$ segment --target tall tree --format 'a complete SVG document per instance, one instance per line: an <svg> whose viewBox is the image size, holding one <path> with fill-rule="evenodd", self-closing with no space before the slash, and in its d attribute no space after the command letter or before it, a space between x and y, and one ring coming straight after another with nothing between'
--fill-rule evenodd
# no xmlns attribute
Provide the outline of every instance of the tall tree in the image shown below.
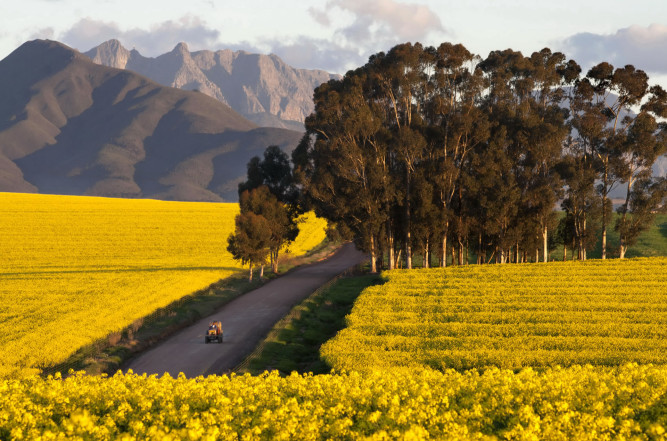
<svg viewBox="0 0 667 441"><path fill-rule="evenodd" d="M411 186L415 171L425 152L426 142L423 135L423 122L424 102L429 93L430 86L427 73L430 66L434 66L434 58L419 43L415 44L406 43L394 47L386 54L380 53L370 58L368 67L372 74L372 78L377 86L375 90L376 96L383 104L385 126L391 136L392 149L398 165L396 169L402 176L405 190L403 203L405 232L404 236L407 268L412 268L412 195Z"/></svg>
<svg viewBox="0 0 667 441"><path fill-rule="evenodd" d="M522 177L524 182L526 211L528 216L534 219L541 238L543 262L548 262L548 234L550 228L554 228L557 222L553 208L560 197L562 183L555 169L556 165L561 159L562 147L569 133L569 128L566 124L568 113L561 105L565 98L565 91L562 87L572 85L578 77L581 70L579 66L571 60L567 62L565 56L560 52L552 53L547 47L541 51L533 53L530 58L533 70L531 75L534 81L533 90L533 109L527 121L528 144L524 155L519 157L523 170Z"/></svg>
<svg viewBox="0 0 667 441"><path fill-rule="evenodd" d="M470 52L461 44L442 43L435 52L436 68L431 79L434 91L428 103L427 114L430 125L428 140L431 152L431 160L436 165L431 176L440 205L441 241L441 265L445 267L447 260L446 251L452 213L452 202L457 190L461 185L461 174L470 153L475 148L488 139L489 133L489 125L487 116L481 108L480 103L486 83L481 70L477 68L480 58Z"/></svg>
<svg viewBox="0 0 667 441"><path fill-rule="evenodd" d="M299 162L294 164L302 177L305 190L318 215L342 224L357 236L359 246L370 254L371 271L375 273L379 247L379 236L386 219L386 202L392 186L386 185L388 181L386 165L384 164L386 145L383 140L382 122L368 97L368 71L361 68L348 74L341 80L333 80L318 87L314 92L315 112L306 119L306 127L308 134L292 157Z"/></svg>
<svg viewBox="0 0 667 441"><path fill-rule="evenodd" d="M278 270L278 259L281 249L294 240L298 234L298 228L291 218L289 213L284 204L270 191L268 187L264 185L254 189L242 191L240 198L240 208L242 214L251 213L264 218L268 222L270 234L268 244L270 261L272 270L275 274Z"/></svg>
<svg viewBox="0 0 667 441"><path fill-rule="evenodd" d="M664 205L664 192L665 184L664 179L653 179L652 174L652 167L657 158L667 152L667 123L659 123L656 118L667 118L667 93L659 86L655 86L649 89L647 102L641 107L639 114L634 117L628 125L627 133L619 147L620 152L615 171L621 181L626 183L626 200L618 209L620 216L615 228L620 234L620 247L619 252L620 258L624 257L629 245L635 242L639 234L650 225L654 212ZM631 213L633 220L628 219Z"/></svg>
<svg viewBox="0 0 667 441"><path fill-rule="evenodd" d="M583 88L593 101L585 110L594 113L594 118L603 117L606 121L606 126L597 136L597 142L592 144L593 151L599 164L599 176L598 193L601 199L602 215L602 258L605 259L607 254L607 228L609 223L611 211L611 202L608 196L612 191L622 180L618 170L624 168L619 163L624 147L627 142L628 131L634 120L632 109L643 101L649 92L648 77L644 71L635 69L632 65L614 69L611 64L603 62L590 69L585 79L578 84L577 88Z"/></svg>
<svg viewBox="0 0 667 441"><path fill-rule="evenodd" d="M245 212L237 215L235 219L235 232L228 237L228 244L227 249L232 255L235 260L240 260L243 265L249 264L249 281L252 281L253 275L253 267L260 266L262 270L259 277L263 277L263 266L265 265L270 252L271 228L267 219L260 215L257 215L251 212Z"/></svg>

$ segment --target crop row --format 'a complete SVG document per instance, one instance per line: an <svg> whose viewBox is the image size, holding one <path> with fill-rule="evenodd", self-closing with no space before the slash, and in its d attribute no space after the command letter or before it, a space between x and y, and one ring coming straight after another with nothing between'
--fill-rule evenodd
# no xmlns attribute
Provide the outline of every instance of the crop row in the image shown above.
<svg viewBox="0 0 667 441"><path fill-rule="evenodd" d="M428 365L433 367L465 369L492 366L514 369L531 366L586 364L612 365L626 362L667 363L667 258L645 258L641 259L516 265L496 265L424 270L397 270L384 273L386 284L367 288L359 297L347 321L347 327L322 347L322 355L335 369L368 370L379 367Z"/></svg>
<svg viewBox="0 0 667 441"><path fill-rule="evenodd" d="M122 439L173 440L177 439L206 440L268 439L274 440L361 439L436 439L467 440L516 439L583 440L664 439L666 426L667 367L628 365L613 368L591 367L550 368L540 372L529 369L516 373L508 370L490 369L482 373L474 370L463 373L451 370L440 372L428 369L376 371L364 375L352 373L279 377L276 372L259 376L212 376L193 379L119 374L109 378L75 375L68 378L0 380L0 439L45 439L67 438L105 440Z"/></svg>

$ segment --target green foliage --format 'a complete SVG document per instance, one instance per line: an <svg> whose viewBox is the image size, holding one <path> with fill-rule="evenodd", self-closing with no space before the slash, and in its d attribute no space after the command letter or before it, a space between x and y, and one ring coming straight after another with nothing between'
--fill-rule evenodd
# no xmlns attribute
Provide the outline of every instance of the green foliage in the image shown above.
<svg viewBox="0 0 667 441"><path fill-rule="evenodd" d="M306 121L307 132L292 155L298 182L304 188L306 204L323 217L351 232L360 248L370 253L372 272L380 256L390 269L399 264L401 252L407 268L411 268L414 251L426 256L437 254L442 265L447 261L448 246L454 260L463 265L469 250L475 249L480 261L519 262L529 259L547 261L555 241L549 239L558 225L554 211L560 199L568 221L561 225L560 235L568 241L571 236L580 260L594 247L598 230L606 231L612 217L611 189L626 182L630 196L622 212L635 211L631 223L624 214L619 230L623 243L630 243L650 222L648 214L663 203L656 185L642 185L654 162L667 146L667 125L656 122L667 107L667 93L657 86L649 89L646 74L630 65L618 68L602 62L581 78L581 69L576 62L546 48L527 57L510 49L492 52L483 60L462 46L445 43L436 48L407 43L373 55L365 65L315 89L315 111ZM639 106L641 112L635 116L630 110Z"/></svg>
<svg viewBox="0 0 667 441"><path fill-rule="evenodd" d="M252 280L252 270L253 266L265 265L270 252L270 248L272 241L272 229L268 219L261 215L258 215L250 211L243 211L236 216L235 222L236 228L234 233L229 236L227 249L232 255L235 260L239 260L244 264L250 264L250 280Z"/></svg>

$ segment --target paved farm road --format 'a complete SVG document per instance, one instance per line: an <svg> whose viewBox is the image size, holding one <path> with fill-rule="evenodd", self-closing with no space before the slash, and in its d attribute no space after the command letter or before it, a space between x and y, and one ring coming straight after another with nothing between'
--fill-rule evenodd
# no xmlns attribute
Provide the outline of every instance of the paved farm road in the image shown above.
<svg viewBox="0 0 667 441"><path fill-rule="evenodd" d="M332 256L325 260L299 268L256 289L232 301L208 317L181 331L131 361L125 368L132 369L135 373L162 374L166 372L175 377L181 372L190 378L202 375L228 373L235 367L252 351L278 320L288 313L295 304L307 297L319 287L346 269L359 263L365 259L365 255L355 249L354 245L346 244ZM223 324L224 340L222 344L213 343L205 344L204 337L209 321L219 319Z"/></svg>

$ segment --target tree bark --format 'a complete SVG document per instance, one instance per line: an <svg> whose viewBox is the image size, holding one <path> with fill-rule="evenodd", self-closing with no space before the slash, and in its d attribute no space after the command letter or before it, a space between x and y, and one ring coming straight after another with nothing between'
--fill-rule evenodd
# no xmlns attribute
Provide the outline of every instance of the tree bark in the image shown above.
<svg viewBox="0 0 667 441"><path fill-rule="evenodd" d="M412 269L412 264L411 229L411 214L410 195L411 187L410 171L406 169L406 245L406 269Z"/></svg>
<svg viewBox="0 0 667 441"><path fill-rule="evenodd" d="M377 273L376 262L376 253L375 248L374 237L372 234L370 237L370 272L373 273Z"/></svg>
<svg viewBox="0 0 667 441"><path fill-rule="evenodd" d="M543 262L548 262L548 229L546 225L543 228L543 235L542 233L543 239ZM538 260L536 261L539 261L539 257Z"/></svg>
<svg viewBox="0 0 667 441"><path fill-rule="evenodd" d="M467 236L466 238L466 242L464 256L464 264L467 265L469 264L469 242Z"/></svg>
<svg viewBox="0 0 667 441"><path fill-rule="evenodd" d="M394 245L394 241L393 234L389 231L387 235L388 245L388 269L392 271L395 267Z"/></svg>
<svg viewBox="0 0 667 441"><path fill-rule="evenodd" d="M447 228L446 229L445 227L445 232L443 236L442 242L441 255L442 259L441 260L441 267L444 267L443 268L447 266ZM446 228L448 224L449 223L446 223Z"/></svg>
<svg viewBox="0 0 667 441"><path fill-rule="evenodd" d="M250 264L249 273L249 282L252 282L253 278L252 264Z"/></svg>
<svg viewBox="0 0 667 441"><path fill-rule="evenodd" d="M602 207L602 250L601 257L604 261L606 259L607 237L607 223L608 223L606 206L607 202L608 175L608 169L609 157L607 156L604 162L603 188Z"/></svg>
<svg viewBox="0 0 667 441"><path fill-rule="evenodd" d="M621 226L624 227L620 229L620 235L619 258L624 259L627 249L627 245L626 236L624 230L626 227L627 214L633 180L632 178L628 180L626 199L624 205L622 209L622 213Z"/></svg>
<svg viewBox="0 0 667 441"><path fill-rule="evenodd" d="M264 275L264 267L263 263L260 267L260 272L259 276L261 280L262 279Z"/></svg>

